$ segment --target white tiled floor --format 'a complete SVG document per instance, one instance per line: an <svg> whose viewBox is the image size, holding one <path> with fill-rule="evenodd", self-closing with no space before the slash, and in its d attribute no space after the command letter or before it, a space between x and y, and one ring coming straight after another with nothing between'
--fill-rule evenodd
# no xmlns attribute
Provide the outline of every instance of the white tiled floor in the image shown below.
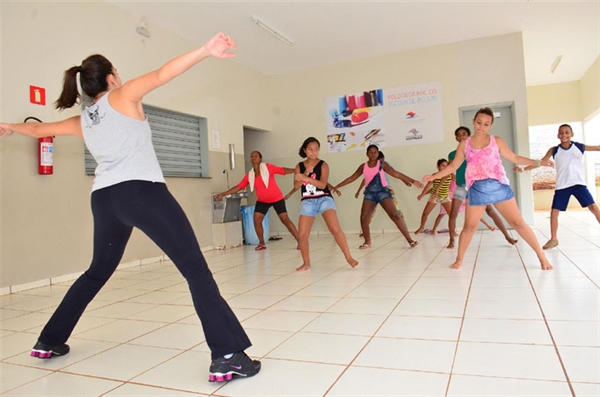
<svg viewBox="0 0 600 397"><path fill-rule="evenodd" d="M293 270L302 263L291 237L269 243L267 250L255 252L252 246L205 253L221 289L255 344L247 353L262 360L263 368L257 377L218 385L207 381L209 354L199 321L194 313L185 282L171 263L150 264L118 271L86 311L69 342L73 350L67 356L44 360L29 357L29 348L69 285L58 284L0 297L1 393L6 396L332 396L600 396L600 329L599 325L600 269L600 227L589 211L570 211L560 216L560 246L546 252L556 270L543 273L532 250L521 240L516 247L508 245L499 232L480 231L471 244L463 270L448 270L456 251L443 248L448 235L418 236L420 246L410 250L400 234L375 235L370 250L357 250L360 240L355 234L347 237L361 266L351 270L329 234L311 238L312 271L300 274ZM537 213L535 230L542 245L548 239L548 213Z"/></svg>

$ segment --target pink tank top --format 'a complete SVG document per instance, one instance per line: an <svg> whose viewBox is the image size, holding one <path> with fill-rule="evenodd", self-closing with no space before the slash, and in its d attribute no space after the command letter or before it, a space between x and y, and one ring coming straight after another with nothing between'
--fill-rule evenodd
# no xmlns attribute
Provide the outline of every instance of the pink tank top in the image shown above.
<svg viewBox="0 0 600 397"><path fill-rule="evenodd" d="M388 185L387 180L385 176L385 173L382 168L379 160L378 159L376 166L372 168L368 167L368 162L365 162L363 169L363 174L365 181L365 187L367 187L374 177L378 174L380 175L381 181L382 186L386 187Z"/></svg>
<svg viewBox="0 0 600 397"><path fill-rule="evenodd" d="M471 137L467 138L466 142L465 155L467 166L465 176L468 189L474 182L485 179L494 179L503 184L510 185L504 169L500 156L498 147L494 136L490 135L490 141L489 145L481 149L475 149L470 146Z"/></svg>

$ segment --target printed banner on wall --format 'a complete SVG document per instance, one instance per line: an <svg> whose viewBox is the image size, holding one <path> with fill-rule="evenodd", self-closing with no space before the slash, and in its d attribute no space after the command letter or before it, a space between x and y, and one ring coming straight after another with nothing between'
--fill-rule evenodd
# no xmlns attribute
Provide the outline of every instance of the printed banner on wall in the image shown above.
<svg viewBox="0 0 600 397"><path fill-rule="evenodd" d="M330 153L358 150L364 150L369 144L375 144L381 147L399 146L439 142L443 142L443 125L441 95L441 85L438 81L414 85L383 89L378 89L336 97L326 98L327 140Z"/></svg>

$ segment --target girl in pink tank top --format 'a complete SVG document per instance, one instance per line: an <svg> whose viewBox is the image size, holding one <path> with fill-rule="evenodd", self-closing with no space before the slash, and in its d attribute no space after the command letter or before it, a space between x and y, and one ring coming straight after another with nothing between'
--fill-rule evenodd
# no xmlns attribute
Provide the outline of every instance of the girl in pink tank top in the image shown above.
<svg viewBox="0 0 600 397"><path fill-rule="evenodd" d="M552 266L548 261L533 231L522 217L518 207L501 162L500 155L514 164L541 165L539 161L516 155L501 138L488 135L494 120L494 112L489 108L483 108L478 110L474 117L473 122L475 132L473 136L459 143L455 157L451 164L436 174L425 176L422 181L426 182L446 176L455 171L467 159L466 178L468 190L464 225L459 238L458 252L455 262L449 267L459 270L462 266L465 254L487 205L492 204L499 210L501 214L531 247L536 253L543 270L552 270Z"/></svg>
<svg viewBox="0 0 600 397"><path fill-rule="evenodd" d="M471 146L471 137L467 138L466 142L465 155L467 163L466 174L467 189L471 187L474 182L486 179L494 179L505 185L510 185L504 169L500 156L499 150L494 136L490 136L490 141L489 145L481 149L476 149Z"/></svg>
<svg viewBox="0 0 600 397"><path fill-rule="evenodd" d="M338 189L354 181L363 175L365 182L364 198L360 216L362 233L365 241L359 248L364 249L371 247L370 222L373 212L379 203L384 209L389 217L395 224L411 247L415 247L419 243L411 237L404 219L399 215L386 179L386 173L401 180L408 186L414 185L423 188L421 183L397 171L389 164L378 159L380 151L376 145L369 145L366 153L369 160L359 166L354 173L340 183L334 188Z"/></svg>

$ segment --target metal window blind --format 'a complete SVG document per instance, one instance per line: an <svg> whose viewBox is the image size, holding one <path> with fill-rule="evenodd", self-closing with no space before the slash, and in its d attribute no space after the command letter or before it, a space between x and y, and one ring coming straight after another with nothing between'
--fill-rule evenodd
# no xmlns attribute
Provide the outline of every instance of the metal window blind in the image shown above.
<svg viewBox="0 0 600 397"><path fill-rule="evenodd" d="M199 178L208 175L208 158L206 120L199 117L163 109L143 104L144 111L150 125L152 133L152 139L159 164L165 177L188 177ZM85 170L87 175L93 175L97 164L86 147L85 149Z"/></svg>

